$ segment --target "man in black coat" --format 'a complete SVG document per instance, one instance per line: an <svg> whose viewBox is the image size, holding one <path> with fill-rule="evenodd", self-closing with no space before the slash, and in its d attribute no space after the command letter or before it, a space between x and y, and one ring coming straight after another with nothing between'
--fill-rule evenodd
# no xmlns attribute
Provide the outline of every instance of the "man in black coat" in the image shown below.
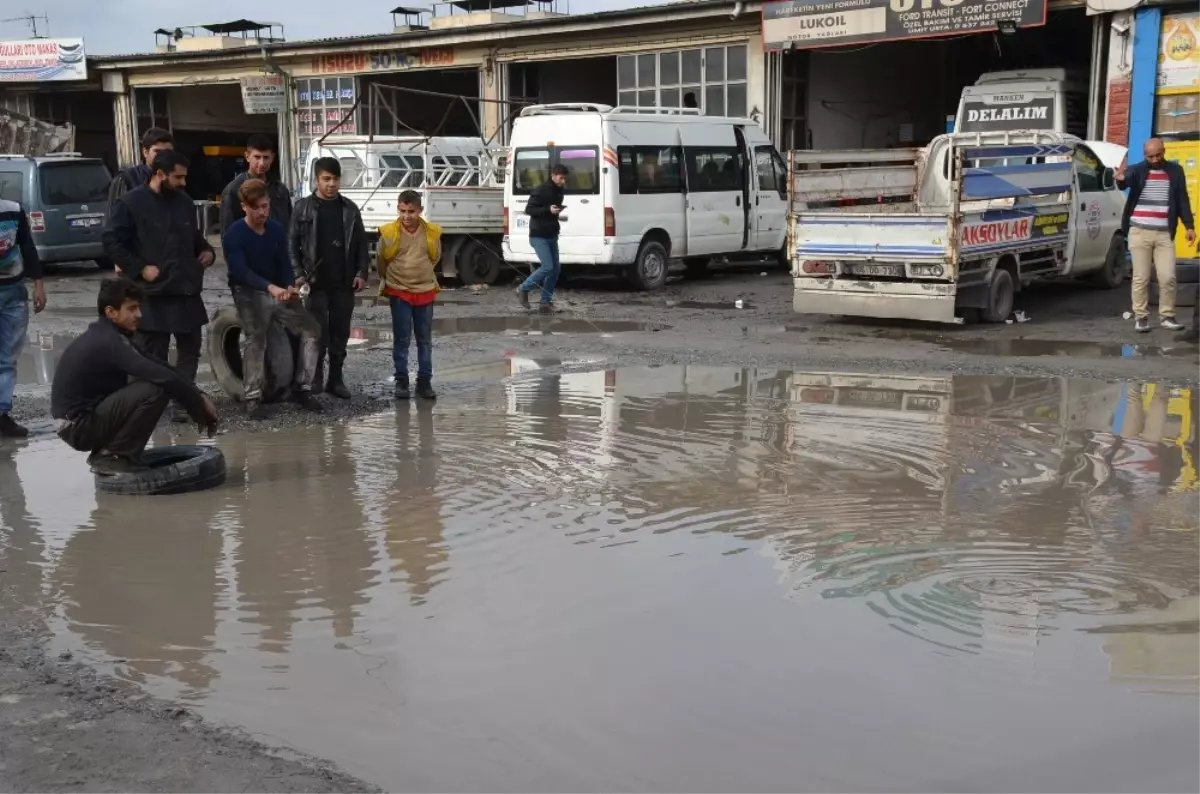
<svg viewBox="0 0 1200 794"><path fill-rule="evenodd" d="M1169 330L1182 330L1175 317L1176 277L1176 252L1174 238L1178 225L1183 224L1188 244L1196 244L1195 226L1187 190L1185 173L1178 163L1166 160L1164 142L1158 138L1152 138L1144 145L1144 160L1127 169L1123 162L1115 174L1117 187L1129 190L1122 221L1133 265L1132 301L1136 332L1150 332L1148 297L1148 287L1152 271L1156 271L1159 285L1159 314L1162 327Z"/></svg>
<svg viewBox="0 0 1200 794"><path fill-rule="evenodd" d="M550 179L532 191L526 204L525 214L529 216L529 233L530 243L538 257L540 265L517 289L518 300L523 308L530 309L529 294L536 289L540 290L540 301L539 310L544 313L554 313L553 298L557 282L561 274L559 251L560 215L563 211L564 191L568 176L568 169L559 163L552 168Z"/></svg>
<svg viewBox="0 0 1200 794"><path fill-rule="evenodd" d="M356 294L365 287L368 275L369 253L361 213L355 203L340 194L341 166L336 158L319 158L314 164L315 192L296 203L289 233L289 252L298 288L308 286L307 308L319 322L321 329L317 368L313 383L313 393L322 391L326 355L329 361L328 380L324 382L323 390L336 397L348 400L351 395L344 382L343 370Z"/></svg>
<svg viewBox="0 0 1200 794"><path fill-rule="evenodd" d="M288 189L275 175L272 169L277 157L276 147L270 136L257 132L248 138L245 156L248 170L234 178L224 189L221 195L219 219L220 231L222 237L233 223L245 216L238 190L247 179L257 179L266 183L270 202L270 218L278 222L285 231L289 228L292 211L291 195Z"/></svg>
<svg viewBox="0 0 1200 794"><path fill-rule="evenodd" d="M185 190L189 163L182 154L168 149L159 153L152 164L152 175L147 185L133 190L117 201L104 234L105 252L145 293L139 330L134 342L145 352L161 360L167 360L172 335L176 345L176 369L190 381L194 383L200 357L203 327L207 324L207 312L201 295L205 270L215 261L215 253L196 224L195 206ZM186 413L176 412L176 421L186 421Z"/></svg>

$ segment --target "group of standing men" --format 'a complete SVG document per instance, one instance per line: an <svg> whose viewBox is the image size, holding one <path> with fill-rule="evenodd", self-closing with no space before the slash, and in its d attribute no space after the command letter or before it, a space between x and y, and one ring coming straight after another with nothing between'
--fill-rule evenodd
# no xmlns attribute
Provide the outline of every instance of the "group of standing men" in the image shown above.
<svg viewBox="0 0 1200 794"><path fill-rule="evenodd" d="M89 461L97 470L124 471L140 469L138 458L171 398L177 403L176 421L192 420L214 432L218 419L212 402L195 384L203 331L208 319L202 296L204 275L216 256L197 223L194 203L185 191L189 161L174 149L169 132L153 129L142 140L143 163L122 172L114 182L110 215L104 234L105 249L122 275L103 281L97 304L99 319L63 352L52 387L51 410L59 436L73 448L90 453ZM356 294L367 285L369 250L361 216L355 203L340 195L340 163L331 157L315 162L313 193L292 205L288 190L270 175L276 148L267 136L252 136L247 147L248 172L231 181L222 195L220 222L228 279L247 343L243 359L245 404L252 418L265 418L263 387L268 330L276 321L299 338L299 355L289 397L305 409L321 412L323 405L314 395L322 391L346 400L352 396L342 376ZM441 253L439 228L421 218L420 195L407 190L399 197L397 221L382 228L378 263L382 292L391 300L394 325L406 331L396 342L396 397L408 397L407 349L415 331L419 360L417 396L436 399L430 383L432 306L438 290L434 267ZM176 347L176 365L166 364L172 338Z"/></svg>

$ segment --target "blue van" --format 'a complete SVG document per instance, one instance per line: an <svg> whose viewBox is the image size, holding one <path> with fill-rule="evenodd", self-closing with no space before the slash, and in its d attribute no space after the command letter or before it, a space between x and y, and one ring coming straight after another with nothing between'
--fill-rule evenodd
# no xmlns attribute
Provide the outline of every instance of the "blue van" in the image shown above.
<svg viewBox="0 0 1200 794"><path fill-rule="evenodd" d="M113 263L104 256L102 235L108 211L107 197L111 175L101 159L84 157L76 153L60 153L34 157L22 155L0 154L0 198L18 202L28 215L36 248L43 263L92 260L103 269L110 269Z"/></svg>

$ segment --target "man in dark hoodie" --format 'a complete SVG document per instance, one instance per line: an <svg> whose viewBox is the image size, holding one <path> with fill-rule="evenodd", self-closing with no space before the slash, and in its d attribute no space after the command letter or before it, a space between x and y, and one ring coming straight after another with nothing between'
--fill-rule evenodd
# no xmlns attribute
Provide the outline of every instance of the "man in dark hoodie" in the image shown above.
<svg viewBox="0 0 1200 794"><path fill-rule="evenodd" d="M98 298L99 319L65 349L56 369L51 392L51 411L59 437L76 450L90 453L89 462L98 472L138 471L138 459L172 396L185 407L191 417L212 435L219 419L211 400L182 374L168 364L135 348L129 339L138 329L143 292L127 278L108 278L101 283Z"/></svg>
<svg viewBox="0 0 1200 794"><path fill-rule="evenodd" d="M151 165L153 173L147 185L133 190L117 201L104 234L105 253L146 293L139 330L135 340L141 349L160 360L167 360L172 335L176 345L176 367L185 378L194 383L201 351L202 329L207 323L207 314L201 294L205 269L214 263L215 257L213 250L197 227L194 204L185 191L189 163L182 154L168 150L159 153ZM186 421L186 414L181 411L176 413L175 421Z"/></svg>
<svg viewBox="0 0 1200 794"><path fill-rule="evenodd" d="M108 190L107 198L109 218L117 201L129 191L147 185L152 174L150 165L159 152L173 149L173 137L166 129L152 127L143 133L140 143L142 162L121 170L113 177ZM120 273L119 266L115 272Z"/></svg>
<svg viewBox="0 0 1200 794"><path fill-rule="evenodd" d="M266 184L270 203L270 218L280 224L285 232L289 228L292 211L291 193L272 171L277 155L275 144L268 135L257 133L250 136L247 142L245 156L248 170L234 178L221 193L220 214L220 230L222 237L234 222L245 217L238 189L248 179L261 180Z"/></svg>
<svg viewBox="0 0 1200 794"><path fill-rule="evenodd" d="M313 393L321 390L326 354L329 361L328 379L324 384L324 391L343 399L349 399L351 395L343 380L343 368L350 331L356 293L365 287L368 274L369 252L361 214L356 204L340 194L341 166L336 158L319 158L314 165L315 191L295 204L289 235L289 251L297 286L310 288L307 307L322 327Z"/></svg>

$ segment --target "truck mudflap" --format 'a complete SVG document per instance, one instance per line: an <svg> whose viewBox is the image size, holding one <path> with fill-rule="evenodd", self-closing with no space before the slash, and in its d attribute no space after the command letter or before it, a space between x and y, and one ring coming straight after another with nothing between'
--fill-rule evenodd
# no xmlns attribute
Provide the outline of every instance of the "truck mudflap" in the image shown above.
<svg viewBox="0 0 1200 794"><path fill-rule="evenodd" d="M899 318L946 323L959 323L963 321L955 315L956 287L953 283L937 282L898 282L802 277L794 277L794 311L801 313L854 316L891 319Z"/></svg>

